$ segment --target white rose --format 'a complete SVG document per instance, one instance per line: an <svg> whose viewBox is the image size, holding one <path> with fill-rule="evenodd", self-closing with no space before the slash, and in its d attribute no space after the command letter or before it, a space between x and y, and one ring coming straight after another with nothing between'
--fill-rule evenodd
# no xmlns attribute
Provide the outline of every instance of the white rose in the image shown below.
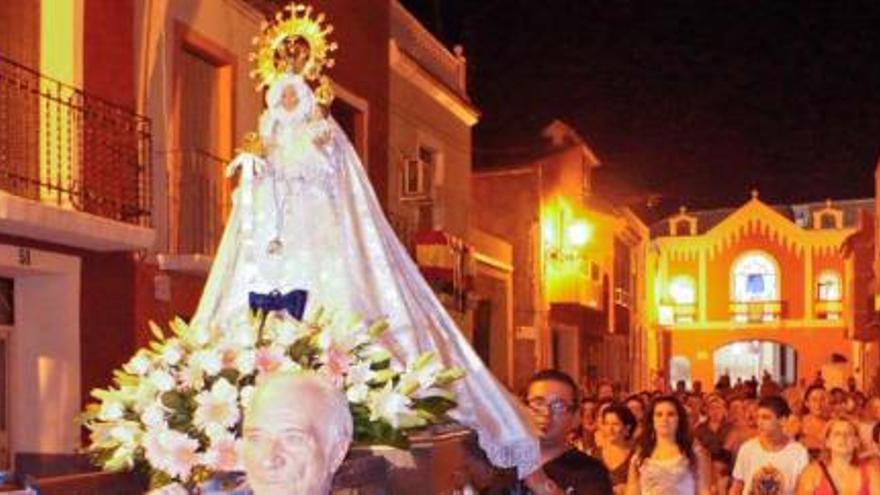
<svg viewBox="0 0 880 495"><path fill-rule="evenodd" d="M370 389L366 384L360 383L361 384L354 385L350 387L346 390L346 395L349 402L357 404L365 403Z"/></svg>
<svg viewBox="0 0 880 495"><path fill-rule="evenodd" d="M144 352L139 352L123 367L129 372L141 376L147 373L151 365L151 361Z"/></svg>
<svg viewBox="0 0 880 495"><path fill-rule="evenodd" d="M114 427L111 431L110 435L124 445L130 446L134 443L135 435L138 431L137 425L129 423L130 424L121 424Z"/></svg>
<svg viewBox="0 0 880 495"><path fill-rule="evenodd" d="M163 362L171 366L175 365L179 362L182 357L182 351L176 344L170 344L165 346L163 350L161 355Z"/></svg>
<svg viewBox="0 0 880 495"><path fill-rule="evenodd" d="M249 375L253 373L256 365L256 353L253 349L241 351L238 355L235 362L236 368L242 375Z"/></svg>
<svg viewBox="0 0 880 495"><path fill-rule="evenodd" d="M198 366L200 368L208 375L210 376L218 374L222 368L222 357L218 351L214 350L203 350L196 353L193 358Z"/></svg>
<svg viewBox="0 0 880 495"><path fill-rule="evenodd" d="M156 370L149 374L148 380L155 388L161 392L166 392L173 389L175 384L175 380L170 374L163 370Z"/></svg>
<svg viewBox="0 0 880 495"><path fill-rule="evenodd" d="M211 423L205 426L205 433L209 439L212 444L220 441L221 439L226 438L230 435L226 427L220 424L216 423Z"/></svg>
<svg viewBox="0 0 880 495"><path fill-rule="evenodd" d="M140 417L141 421L146 425L150 427L162 427L165 423L165 413L161 406L155 404L146 408Z"/></svg>
<svg viewBox="0 0 880 495"><path fill-rule="evenodd" d="M115 421L123 418L124 411L124 407L121 402L113 400L106 400L102 402L98 417L101 421Z"/></svg>

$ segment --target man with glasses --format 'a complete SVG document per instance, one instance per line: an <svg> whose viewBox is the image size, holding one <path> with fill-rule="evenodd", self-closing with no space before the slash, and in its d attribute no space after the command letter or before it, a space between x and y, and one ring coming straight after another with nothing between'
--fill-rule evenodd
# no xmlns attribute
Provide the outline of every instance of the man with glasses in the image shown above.
<svg viewBox="0 0 880 495"><path fill-rule="evenodd" d="M525 400L539 433L543 468L547 474L565 493L581 495L613 495L607 470L601 462L573 448L569 441L570 435L579 423L579 408L580 400L577 387L573 379L564 372L550 369L538 372L529 379ZM530 493L520 486L509 493L518 494Z"/></svg>

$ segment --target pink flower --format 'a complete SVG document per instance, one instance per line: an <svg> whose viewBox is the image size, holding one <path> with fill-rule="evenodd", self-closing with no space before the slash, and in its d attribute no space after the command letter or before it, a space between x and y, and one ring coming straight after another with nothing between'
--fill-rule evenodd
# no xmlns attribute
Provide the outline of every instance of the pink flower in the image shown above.
<svg viewBox="0 0 880 495"><path fill-rule="evenodd" d="M203 457L203 463L215 470L220 471L231 471L240 470L242 467L240 463L239 451L240 443L230 435L213 442Z"/></svg>
<svg viewBox="0 0 880 495"><path fill-rule="evenodd" d="M194 424L204 429L214 424L227 428L234 426L240 418L240 413L237 401L238 397L237 389L226 380L221 378L215 382L210 391L206 390L198 394L195 398L198 405L193 418Z"/></svg>
<svg viewBox="0 0 880 495"><path fill-rule="evenodd" d="M268 347L262 347L257 350L256 357L256 368L259 373L263 374L272 373L278 370L282 365L284 361L283 351L279 349Z"/></svg>
<svg viewBox="0 0 880 495"><path fill-rule="evenodd" d="M324 365L322 371L333 381L336 386L341 386L344 382L345 375L349 372L351 363L351 357L345 352L337 346L331 346L322 358Z"/></svg>
<svg viewBox="0 0 880 495"><path fill-rule="evenodd" d="M145 456L151 465L174 478L185 479L189 477L192 469L198 461L197 451L199 444L197 440L175 430L151 430L146 433L144 440Z"/></svg>
<svg viewBox="0 0 880 495"><path fill-rule="evenodd" d="M222 351L221 358L222 368L235 368L237 358L238 354L234 348L229 348Z"/></svg>

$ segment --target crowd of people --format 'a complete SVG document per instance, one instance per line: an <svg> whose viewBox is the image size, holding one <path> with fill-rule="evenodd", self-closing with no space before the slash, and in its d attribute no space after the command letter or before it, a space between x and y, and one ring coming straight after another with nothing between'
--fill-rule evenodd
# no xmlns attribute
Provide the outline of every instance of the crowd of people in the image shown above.
<svg viewBox="0 0 880 495"><path fill-rule="evenodd" d="M827 389L820 381L783 388L769 377L732 384L723 376L712 392L704 392L698 381L689 389L679 382L672 393L646 392L623 394L612 383L602 383L588 394L568 375L558 370L544 370L531 377L523 398L539 430L545 471L565 493L594 495L880 495L880 395L866 396L851 381L848 387Z"/></svg>

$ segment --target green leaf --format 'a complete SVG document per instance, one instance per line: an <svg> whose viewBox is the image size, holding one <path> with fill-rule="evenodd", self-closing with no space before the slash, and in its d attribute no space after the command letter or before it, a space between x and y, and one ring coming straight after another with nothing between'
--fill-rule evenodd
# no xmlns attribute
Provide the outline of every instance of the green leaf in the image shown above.
<svg viewBox="0 0 880 495"><path fill-rule="evenodd" d="M457 406L456 402L447 398L438 396L433 396L424 398L414 399L412 407L417 410L422 410L438 417L443 417L449 411Z"/></svg>
<svg viewBox="0 0 880 495"><path fill-rule="evenodd" d="M455 367L457 368L451 368L441 371L437 376L435 380L435 385L440 387L447 386L464 377L466 373L463 369Z"/></svg>
<svg viewBox="0 0 880 495"><path fill-rule="evenodd" d="M164 406L168 408L176 411L182 409L186 406L186 400L183 394L176 390L171 390L166 392L161 395L161 401Z"/></svg>
<svg viewBox="0 0 880 495"><path fill-rule="evenodd" d="M163 329L159 326L152 320L148 322L149 328L153 336L159 341L163 341L165 338Z"/></svg>
<svg viewBox="0 0 880 495"><path fill-rule="evenodd" d="M389 368L391 363L391 359L390 354L388 356L376 361L371 362L370 370L377 371L383 370Z"/></svg>
<svg viewBox="0 0 880 495"><path fill-rule="evenodd" d="M393 380L398 374L397 372L391 369L384 369L376 372L376 373L372 380L369 382L371 385L376 384L376 385L383 384L390 380Z"/></svg>
<svg viewBox="0 0 880 495"><path fill-rule="evenodd" d="M230 384L234 385L237 383L240 376L240 372L236 369L232 368L224 368L218 375L218 377L226 379Z"/></svg>
<svg viewBox="0 0 880 495"><path fill-rule="evenodd" d="M149 474L149 486L150 490L154 490L173 483L173 478L163 471L152 469Z"/></svg>
<svg viewBox="0 0 880 495"><path fill-rule="evenodd" d="M368 334L372 340L375 340L382 336L390 327L389 323L385 319L381 319L372 323L368 329Z"/></svg>
<svg viewBox="0 0 880 495"><path fill-rule="evenodd" d="M432 351L428 351L421 354L412 364L412 370L418 370L422 368L436 358L436 353Z"/></svg>

